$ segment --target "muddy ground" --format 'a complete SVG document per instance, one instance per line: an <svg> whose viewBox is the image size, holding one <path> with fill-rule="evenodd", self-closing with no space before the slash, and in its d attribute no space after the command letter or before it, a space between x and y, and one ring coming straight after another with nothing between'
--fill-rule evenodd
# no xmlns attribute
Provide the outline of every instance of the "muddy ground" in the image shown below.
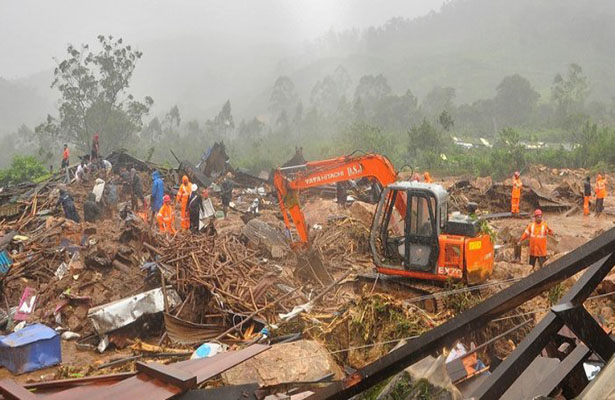
<svg viewBox="0 0 615 400"><path fill-rule="evenodd" d="M445 321L463 310L449 302L450 308L434 314L409 306L407 301L415 295L383 293L374 298L374 290L359 289L350 281L342 285L314 310L280 330L279 334L301 331L305 336L321 342L329 351L334 352L339 364L358 368L374 360L392 348L393 344L380 345L361 352L344 352L340 350L419 334ZM357 274L373 271L366 242L374 206L361 202L341 210L333 200L312 197L303 199L303 208L315 244L324 256L327 269L333 278L340 277L348 268ZM145 256L139 244L132 243L134 275L128 276L112 269L103 272L86 268L78 277L68 276L57 282L14 281L10 293L11 302L15 302L22 288L28 285L41 287L47 284L54 287L46 291L43 300L49 304L39 307L36 319L51 325L53 318L48 312L54 300L74 280L82 283L91 281L102 282L84 289L83 294L93 297L95 306L149 289L138 266ZM63 365L16 376L0 367L0 378L11 377L20 382L36 381L130 370L134 364L128 363L119 368L98 370L96 366L135 354L128 343L100 354L90 350L80 350L73 341L62 341ZM545 212L544 218L555 234L549 245L549 260L560 257L613 226L615 218L609 214L584 216L578 211L566 216L566 210ZM521 261L513 260L513 242L532 220L528 217L496 220L490 223L498 235L496 261L490 283L525 277L532 272L527 262L527 246L523 247ZM533 321L527 329L495 344L493 350L498 356L505 357L523 337L524 332L539 321L552 300L548 292L510 313L514 318L489 325L482 331L461 340L468 346L472 340L477 344L529 317ZM553 171L539 168L532 170L542 179L541 190L549 193L564 181L578 180L586 171ZM466 190L466 199L489 206L488 212L508 212L508 204L503 193L508 190L504 181L500 200L478 190ZM590 312L606 327L615 328L614 302L611 297L587 302ZM229 218L216 220L214 224L219 235L238 234L244 225L239 212L231 211ZM92 332L86 319L87 307L76 305L67 318L67 325L72 330L87 334ZM102 245L123 232L114 219L99 223L92 237ZM281 230L283 226L276 205L272 202L263 206L259 219ZM276 261L286 279L296 279L290 271L292 256ZM164 330L157 329L143 336L146 342L157 345ZM82 224L72 232L64 227L63 236L77 239L87 227ZM90 188L74 189L78 210ZM460 307L467 308L490 295L488 290L481 298L467 298ZM439 178L444 187L449 187L458 179L454 177ZM522 199L522 210L533 211L534 205ZM258 263L273 263L260 253L254 260ZM607 197L605 207L615 207L615 198ZM240 210L251 201L245 196L245 202L235 204ZM506 287L508 283L491 288L491 293ZM358 319L364 325L359 329L352 323ZM565 200L575 205L577 199L573 196ZM564 288L572 284L574 277L563 284ZM167 347L187 348L166 342ZM615 281L615 272L606 279ZM488 362L487 351L480 354ZM385 315L379 311L384 308L390 311ZM145 174L142 181L150 182Z"/></svg>

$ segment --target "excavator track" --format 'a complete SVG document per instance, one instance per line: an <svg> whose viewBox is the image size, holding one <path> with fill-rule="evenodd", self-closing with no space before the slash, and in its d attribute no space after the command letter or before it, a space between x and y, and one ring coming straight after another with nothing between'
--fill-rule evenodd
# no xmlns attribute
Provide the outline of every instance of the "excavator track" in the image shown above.
<svg viewBox="0 0 615 400"><path fill-rule="evenodd" d="M432 283L425 281L419 281L401 277L385 275L373 273L374 274L362 274L357 276L358 281L371 286L375 292L393 294L399 297L405 298L405 300L422 308L431 313L438 313L446 310L446 298L450 295L450 291L445 288L441 283ZM470 286L468 288L472 294L477 295L484 299L491 295L488 287L479 287L474 288ZM374 289L374 282L376 285Z"/></svg>
<svg viewBox="0 0 615 400"><path fill-rule="evenodd" d="M443 286L401 277L371 273L358 275L357 279L360 285L368 285L376 292L381 293L392 294L399 298L403 298L431 313L437 313L445 310L444 297L437 296L437 293L444 291Z"/></svg>

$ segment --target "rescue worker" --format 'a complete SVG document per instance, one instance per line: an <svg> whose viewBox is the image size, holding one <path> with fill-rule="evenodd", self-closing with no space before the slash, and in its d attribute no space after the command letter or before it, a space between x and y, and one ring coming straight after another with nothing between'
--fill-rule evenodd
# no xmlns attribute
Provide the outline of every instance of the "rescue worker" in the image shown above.
<svg viewBox="0 0 615 400"><path fill-rule="evenodd" d="M171 199L169 195L164 195L163 200L163 204L159 211L157 215L157 219L160 232L173 234L177 232L174 227L174 223L175 219L173 207L171 205Z"/></svg>
<svg viewBox="0 0 615 400"><path fill-rule="evenodd" d="M122 166L120 170L120 176L122 183L122 201L126 201L128 197L132 197L131 182L131 178L130 173L127 169L126 167Z"/></svg>
<svg viewBox="0 0 615 400"><path fill-rule="evenodd" d="M604 209L604 200L607 194L606 185L606 179L600 174L598 174L596 182L596 186L595 190L596 196L596 215L599 216Z"/></svg>
<svg viewBox="0 0 615 400"><path fill-rule="evenodd" d="M203 205L203 199L201 195L198 191L198 188L196 184L192 184L191 188L191 192L188 204L189 217L190 225L190 229L193 233L197 233L199 231L200 217L200 213L204 210Z"/></svg>
<svg viewBox="0 0 615 400"><path fill-rule="evenodd" d="M511 214L519 214L520 210L520 204L522 184L519 171L515 171L512 181L511 209Z"/></svg>
<svg viewBox="0 0 615 400"><path fill-rule="evenodd" d="M77 183L82 183L87 180L88 180L87 175L87 167L84 160L81 160L81 161L75 172L75 178Z"/></svg>
<svg viewBox="0 0 615 400"><path fill-rule="evenodd" d="M144 198L142 185L140 177L135 168L132 168L130 172L131 192L131 201L133 212L139 209L138 199L140 199L142 203L144 208L146 207L145 198Z"/></svg>
<svg viewBox="0 0 615 400"><path fill-rule="evenodd" d="M151 202L152 221L154 221L158 212L163 205L164 189L164 183L162 179L159 171L155 170L152 174Z"/></svg>
<svg viewBox="0 0 615 400"><path fill-rule="evenodd" d="M431 177L429 172L425 171L427 172L424 172L424 182L427 183L433 183L433 181Z"/></svg>
<svg viewBox="0 0 615 400"><path fill-rule="evenodd" d="M65 172L66 176L65 179L65 183L70 183L70 179L68 170L70 161L69 162L70 155L68 147L68 145L64 143L62 159L61 168Z"/></svg>
<svg viewBox="0 0 615 400"><path fill-rule="evenodd" d="M587 176L584 183L584 191L583 210L583 214L587 217L590 213L590 208L589 210L590 203L590 199L592 192L590 177L588 176Z"/></svg>
<svg viewBox="0 0 615 400"><path fill-rule="evenodd" d="M522 235L519 242L520 243L529 238L529 264L532 265L532 270L534 270L536 262L538 262L539 268L542 268L546 259L547 253L547 235L553 235L553 232L542 219L542 212L540 209L536 209L534 213L534 222L528 225L528 226Z"/></svg>
<svg viewBox="0 0 615 400"><path fill-rule="evenodd" d="M87 222L96 222L101 216L101 211L96 201L96 197L94 193L89 193L86 200L84 204L84 220Z"/></svg>
<svg viewBox="0 0 615 400"><path fill-rule="evenodd" d="M112 166L111 162L105 159L106 160L102 160L101 164L105 172L106 177L107 177L111 174L112 170Z"/></svg>
<svg viewBox="0 0 615 400"><path fill-rule="evenodd" d="M94 164L98 161L99 151L99 134L95 133L92 144L91 153L91 160Z"/></svg>
<svg viewBox="0 0 615 400"><path fill-rule="evenodd" d="M190 220L187 208L190 195L192 190L191 189L192 185L190 182L188 177L185 174L182 178L182 183L180 186L176 196L176 204L181 206L181 229L186 230L190 228Z"/></svg>
<svg viewBox="0 0 615 400"><path fill-rule="evenodd" d="M221 192L222 202L224 215L226 218L227 214L228 208L232 199L232 193L234 185L232 178L232 173L228 172L224 180L221 185L222 193Z"/></svg>
<svg viewBox="0 0 615 400"><path fill-rule="evenodd" d="M113 178L106 182L103 192L102 203L103 209L107 217L113 218L114 214L114 210L116 209L119 198L118 193L117 186Z"/></svg>
<svg viewBox="0 0 615 400"><path fill-rule="evenodd" d="M56 208L62 205L65 216L65 218L72 220L75 222L80 222L80 218L76 210L73 197L64 189L59 189L59 198L56 204Z"/></svg>

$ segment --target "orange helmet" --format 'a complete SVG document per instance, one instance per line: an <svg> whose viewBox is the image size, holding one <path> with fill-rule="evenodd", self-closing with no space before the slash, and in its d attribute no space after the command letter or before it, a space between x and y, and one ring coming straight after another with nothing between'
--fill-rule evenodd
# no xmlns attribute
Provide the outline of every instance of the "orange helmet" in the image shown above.
<svg viewBox="0 0 615 400"><path fill-rule="evenodd" d="M189 179L185 174L182 178L182 182L183 184L187 184L189 183Z"/></svg>
<svg viewBox="0 0 615 400"><path fill-rule="evenodd" d="M167 204L165 203L170 203L171 201L171 199L169 195L167 194L168 195L164 195L163 200L164 203Z"/></svg>
<svg viewBox="0 0 615 400"><path fill-rule="evenodd" d="M542 216L543 213L542 213L541 209L536 209L534 213L534 217Z"/></svg>

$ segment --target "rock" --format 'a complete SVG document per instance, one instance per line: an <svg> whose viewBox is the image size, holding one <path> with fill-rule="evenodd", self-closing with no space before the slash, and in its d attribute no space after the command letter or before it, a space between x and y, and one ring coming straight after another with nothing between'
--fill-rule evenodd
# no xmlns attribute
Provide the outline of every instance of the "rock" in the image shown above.
<svg viewBox="0 0 615 400"><path fill-rule="evenodd" d="M334 374L333 380L340 379L343 375L342 371L324 347L314 341L306 340L302 340L290 343L275 344L268 350L230 369L222 374L222 379L226 385L238 385L257 382L261 386L271 386L289 382L315 381L330 373Z"/></svg>
<svg viewBox="0 0 615 400"><path fill-rule="evenodd" d="M615 291L615 277L613 276L609 276L605 278L599 284L596 289L597 294L603 294L610 293Z"/></svg>

